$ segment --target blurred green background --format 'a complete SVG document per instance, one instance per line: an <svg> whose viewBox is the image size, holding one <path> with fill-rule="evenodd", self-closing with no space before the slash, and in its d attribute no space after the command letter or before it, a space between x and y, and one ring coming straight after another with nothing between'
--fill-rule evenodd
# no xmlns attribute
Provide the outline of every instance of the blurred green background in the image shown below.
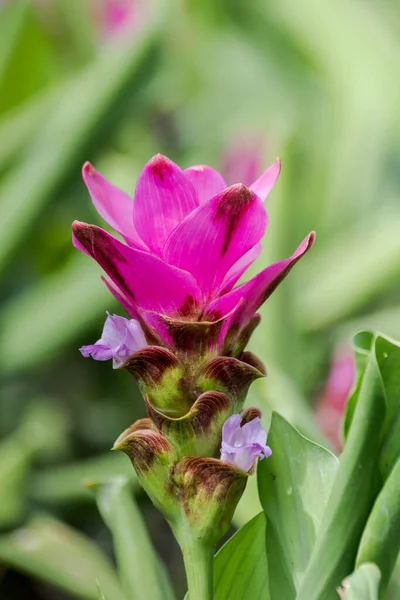
<svg viewBox="0 0 400 600"><path fill-rule="evenodd" d="M376 329L400 339L400 78L400 3L395 0L200 0L13 0L0 3L0 516L0 599L50 600L97 597L91 579L112 551L111 539L82 480L125 472L136 487L127 458L107 452L120 432L145 412L138 390L127 373L113 371L111 365L83 359L77 349L99 338L107 310L122 313L101 281L98 265L71 247L71 222L76 219L102 225L80 177L81 164L88 159L112 182L132 194L139 171L154 153L162 152L184 167L204 162L226 173L230 155L254 152L260 172L278 156L283 160L280 179L268 201L270 220L258 268L290 255L310 229L318 231L316 245L262 309L263 321L249 345L268 365L269 378L254 385L248 401L261 407L267 419L273 407L313 439L321 439L311 408L324 385L334 348L360 327ZM185 586L179 552L160 516L141 494L138 500L156 547L173 575L175 589L182 595ZM258 510L251 485L237 515L238 525ZM85 550L89 537L98 549Z"/></svg>

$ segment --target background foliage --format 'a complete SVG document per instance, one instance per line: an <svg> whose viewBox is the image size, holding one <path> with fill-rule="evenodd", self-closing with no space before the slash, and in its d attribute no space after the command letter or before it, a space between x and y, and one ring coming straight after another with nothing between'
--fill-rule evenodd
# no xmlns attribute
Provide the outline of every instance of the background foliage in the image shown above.
<svg viewBox="0 0 400 600"><path fill-rule="evenodd" d="M145 411L139 393L126 373L113 372L110 366L83 359L76 348L99 338L106 311L118 310L100 279L97 266L71 247L70 225L74 218L102 225L80 178L81 163L90 159L108 179L131 193L143 164L155 153L163 152L184 167L200 162L223 169L228 152L249 145L261 154L260 170L280 155L283 167L280 179L269 201L270 222L258 267L289 255L311 228L317 230L317 244L263 308L263 320L250 346L268 364L269 378L253 385L248 402L262 407L267 422L272 408L314 440L322 441L311 410L325 380L334 347L362 326L400 338L400 209L399 205L400 127L400 10L397 0L376 3L365 0L271 0L202 0L137 0L127 28L105 31L102 0L13 0L0 6L0 438L0 563L0 598L62 599L67 598L123 598L112 563L111 538L96 509L95 496L107 523L111 503L124 502L125 486L84 488L81 480L97 480L110 474L128 476L130 490L138 488L126 457L107 453L117 435ZM180 595L186 590L178 550L160 516L139 492L137 500L152 537ZM235 517L240 525L260 511L253 480ZM90 582L102 573L98 594ZM149 585L159 586L147 565ZM145 528L138 538L149 543ZM221 553L218 563L223 570L226 560Z"/></svg>

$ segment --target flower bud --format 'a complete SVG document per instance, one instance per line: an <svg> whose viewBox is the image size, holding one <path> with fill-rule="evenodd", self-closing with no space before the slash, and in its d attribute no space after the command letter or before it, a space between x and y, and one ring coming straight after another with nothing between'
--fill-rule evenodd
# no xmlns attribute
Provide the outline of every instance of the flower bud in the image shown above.
<svg viewBox="0 0 400 600"><path fill-rule="evenodd" d="M227 463L214 458L190 457L183 459L176 465L172 474L172 479L177 487L179 501L182 507L184 517L174 529L177 539L180 539L180 529L189 526L193 535L207 543L213 545L227 532L238 502L244 491L247 481L246 473Z"/></svg>
<svg viewBox="0 0 400 600"><path fill-rule="evenodd" d="M172 519L176 514L178 508L171 487L169 477L171 469L177 458L175 450L166 438L158 431L153 428L150 419L141 419L120 435L113 446L113 450L121 450L128 455L135 469L141 484L157 508L164 514L167 519Z"/></svg>
<svg viewBox="0 0 400 600"><path fill-rule="evenodd" d="M123 368L129 371L137 381L144 396L149 398L151 402L161 411L178 417L187 413L195 399L188 386L185 386L184 369L179 359L168 349L156 346L148 346L134 354L124 363Z"/></svg>

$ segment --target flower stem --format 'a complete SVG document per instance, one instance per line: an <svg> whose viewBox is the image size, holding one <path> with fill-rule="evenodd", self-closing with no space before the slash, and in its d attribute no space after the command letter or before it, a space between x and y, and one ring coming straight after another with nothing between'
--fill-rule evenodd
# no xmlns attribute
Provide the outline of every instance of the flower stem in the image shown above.
<svg viewBox="0 0 400 600"><path fill-rule="evenodd" d="M204 544L204 542L188 536L181 545L184 560L189 594L189 600L213 600L213 570L214 548Z"/></svg>

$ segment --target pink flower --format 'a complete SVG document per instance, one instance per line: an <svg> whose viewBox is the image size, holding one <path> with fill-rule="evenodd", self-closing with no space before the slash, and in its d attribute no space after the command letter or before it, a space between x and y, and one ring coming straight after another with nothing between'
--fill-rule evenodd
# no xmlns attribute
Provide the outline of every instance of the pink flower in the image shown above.
<svg viewBox="0 0 400 600"><path fill-rule="evenodd" d="M222 162L222 171L228 184L239 181L247 185L251 185L261 171L263 148L264 145L260 137L251 137L247 134L244 134L230 145L230 146L224 154Z"/></svg>
<svg viewBox="0 0 400 600"><path fill-rule="evenodd" d="M234 465L240 469L247 472L251 469L257 458L268 458L272 453L270 447L266 445L267 439L267 435L261 424L260 418L257 417L241 426L242 418L240 414L235 414L227 419L223 426L222 431L221 460Z"/></svg>
<svg viewBox="0 0 400 600"><path fill-rule="evenodd" d="M92 356L96 360L103 361L113 359L113 367L118 368L124 363L131 354L147 345L144 335L139 323L135 319L129 320L119 316L108 314L101 337L95 344L84 346L79 349L84 357Z"/></svg>
<svg viewBox="0 0 400 600"><path fill-rule="evenodd" d="M135 18L138 14L139 5L138 0L103 0L102 7L102 24L103 32L105 37L111 37L134 29L135 22Z"/></svg>
<svg viewBox="0 0 400 600"><path fill-rule="evenodd" d="M350 347L341 345L337 349L334 355L330 371L324 389L317 402L316 411L316 417L321 429L337 450L341 450L342 444L339 436L340 426L347 400L354 383L356 375L356 368L354 354Z"/></svg>
<svg viewBox="0 0 400 600"><path fill-rule="evenodd" d="M223 322L219 339L221 343L229 330L241 331L251 320L258 309L286 276L294 265L314 244L314 233L308 234L292 256L267 267L247 283L234 287L241 276L260 254L262 238L267 224L267 215L263 202L276 182L281 165L277 160L248 188L240 183L227 188L221 175L211 167L200 165L183 170L163 155L156 155L146 165L138 179L134 199L107 181L87 162L83 168L83 177L98 213L125 239L124 244L99 227L75 221L73 225L73 242L75 246L95 259L110 278L105 281L110 290L133 318L139 319L142 325L155 331L167 344L171 341L167 329L171 319L186 322Z"/></svg>

